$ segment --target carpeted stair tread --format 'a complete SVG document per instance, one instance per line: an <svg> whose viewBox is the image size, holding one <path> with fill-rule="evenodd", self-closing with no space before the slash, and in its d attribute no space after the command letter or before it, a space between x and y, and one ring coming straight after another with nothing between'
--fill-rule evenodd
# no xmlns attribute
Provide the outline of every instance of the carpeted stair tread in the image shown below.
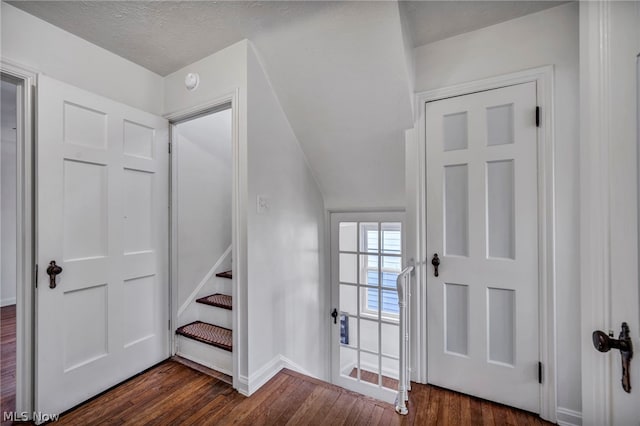
<svg viewBox="0 0 640 426"><path fill-rule="evenodd" d="M232 310L232 296L218 293L211 295L207 296L197 299L196 302L208 305L225 309Z"/></svg>
<svg viewBox="0 0 640 426"><path fill-rule="evenodd" d="M232 279L232 271L231 270L222 272L216 274L217 277L228 278L228 279Z"/></svg>
<svg viewBox="0 0 640 426"><path fill-rule="evenodd" d="M176 334L191 338L200 342L214 346L228 351L232 351L232 330L207 323L199 321L196 321L178 328Z"/></svg>

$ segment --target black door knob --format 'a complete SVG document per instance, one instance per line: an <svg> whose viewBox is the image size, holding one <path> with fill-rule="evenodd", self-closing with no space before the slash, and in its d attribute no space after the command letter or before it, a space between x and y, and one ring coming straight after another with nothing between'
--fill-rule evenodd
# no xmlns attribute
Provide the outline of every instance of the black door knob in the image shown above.
<svg viewBox="0 0 640 426"><path fill-rule="evenodd" d="M56 260L52 260L49 265L49 266L46 271L46 272L49 276L50 280L50 288L53 288L52 289L56 287L56 276L62 272L63 268L57 265L55 261Z"/></svg>
<svg viewBox="0 0 640 426"><path fill-rule="evenodd" d="M333 317L334 323L335 324L337 324L337 320L338 314L337 308L336 310L335 307L331 314L331 317Z"/></svg>
<svg viewBox="0 0 640 426"><path fill-rule="evenodd" d="M439 276L439 271L438 269L440 264L440 260L437 253L434 253L431 263L434 267L434 276L437 277Z"/></svg>

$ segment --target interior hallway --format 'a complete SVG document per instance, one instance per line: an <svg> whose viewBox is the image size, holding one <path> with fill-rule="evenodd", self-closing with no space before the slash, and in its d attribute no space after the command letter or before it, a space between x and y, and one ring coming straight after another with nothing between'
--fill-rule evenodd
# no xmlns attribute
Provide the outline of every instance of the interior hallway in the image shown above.
<svg viewBox="0 0 640 426"><path fill-rule="evenodd" d="M168 360L140 375L63 415L56 424L69 425L89 424L202 425L226 425L231 424L254 425L474 425L539 425L548 424L532 414L432 386L414 384L410 396L410 413L407 417L396 414L392 405L366 397L324 382L284 369L253 395L247 398L234 391L230 385L172 360Z"/></svg>

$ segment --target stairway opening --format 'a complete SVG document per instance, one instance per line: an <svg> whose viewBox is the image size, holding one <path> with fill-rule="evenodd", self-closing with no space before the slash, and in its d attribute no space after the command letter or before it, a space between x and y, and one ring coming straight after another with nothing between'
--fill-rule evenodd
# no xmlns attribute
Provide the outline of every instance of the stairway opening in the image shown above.
<svg viewBox="0 0 640 426"><path fill-rule="evenodd" d="M232 155L232 112L230 103L171 125L172 188L172 277L174 281L175 331L174 355L229 376L233 376L233 306L232 293L234 281L232 271Z"/></svg>

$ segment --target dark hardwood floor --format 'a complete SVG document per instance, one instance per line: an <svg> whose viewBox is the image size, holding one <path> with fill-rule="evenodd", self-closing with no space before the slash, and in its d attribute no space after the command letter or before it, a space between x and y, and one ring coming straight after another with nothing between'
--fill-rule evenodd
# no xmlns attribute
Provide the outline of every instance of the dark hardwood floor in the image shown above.
<svg viewBox="0 0 640 426"><path fill-rule="evenodd" d="M409 416L397 415L393 406L288 370L283 370L249 398L240 395L227 383L228 377L207 375L207 369L194 370L184 361L168 360L62 415L56 424L67 425L327 425L514 425L520 426L549 424L532 414L436 387L413 383L409 404ZM2 308L1 340L2 348L1 370L2 390L1 411L13 411L15 406L15 307Z"/></svg>
<svg viewBox="0 0 640 426"><path fill-rule="evenodd" d="M15 395L16 389L15 385L16 375L16 305L11 305L0 308L0 406L0 416L4 412L15 411ZM2 417L0 419L2 426L11 422L5 422Z"/></svg>
<svg viewBox="0 0 640 426"><path fill-rule="evenodd" d="M226 383L176 362L169 360L63 415L57 423L65 425L140 425L318 425L539 425L546 424L535 415L435 387L415 384L410 394L410 412L407 417L396 414L393 406L288 370L283 370L252 396L247 398L237 393Z"/></svg>

